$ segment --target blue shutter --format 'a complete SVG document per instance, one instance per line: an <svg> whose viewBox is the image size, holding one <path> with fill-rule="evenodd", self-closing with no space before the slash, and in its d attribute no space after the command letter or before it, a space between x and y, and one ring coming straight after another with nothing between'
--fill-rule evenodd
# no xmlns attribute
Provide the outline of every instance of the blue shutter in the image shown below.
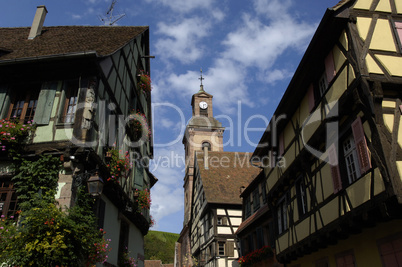
<svg viewBox="0 0 402 267"><path fill-rule="evenodd" d="M5 105L7 93L7 87L4 85L0 85L0 118L4 116L1 115L3 115L5 111L4 108L5 110Z"/></svg>
<svg viewBox="0 0 402 267"><path fill-rule="evenodd" d="M37 124L40 125L45 125L49 124L52 109L58 83L59 82L50 82L48 83L44 83L41 90L39 95L38 102L33 121Z"/></svg>

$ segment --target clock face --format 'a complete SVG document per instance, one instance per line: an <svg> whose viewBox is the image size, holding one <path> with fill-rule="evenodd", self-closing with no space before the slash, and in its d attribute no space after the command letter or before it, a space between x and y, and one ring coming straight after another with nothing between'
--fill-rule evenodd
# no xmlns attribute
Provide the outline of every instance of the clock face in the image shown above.
<svg viewBox="0 0 402 267"><path fill-rule="evenodd" d="M200 108L202 109L206 109L208 106L209 105L205 102L203 101L199 103Z"/></svg>

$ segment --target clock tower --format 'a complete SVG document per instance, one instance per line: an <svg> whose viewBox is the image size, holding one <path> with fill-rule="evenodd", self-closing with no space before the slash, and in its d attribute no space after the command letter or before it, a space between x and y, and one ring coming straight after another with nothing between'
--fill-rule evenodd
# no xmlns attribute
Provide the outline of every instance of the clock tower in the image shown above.
<svg viewBox="0 0 402 267"><path fill-rule="evenodd" d="M185 153L186 164L184 182L184 204L184 224L187 224L190 218L193 180L194 158L194 152L198 150L211 151L223 151L223 136L224 128L221 123L213 117L213 105L212 100L213 96L204 91L202 80L204 79L201 71L201 81L200 90L192 96L191 104L192 106L192 117L186 127L185 134L183 138Z"/></svg>

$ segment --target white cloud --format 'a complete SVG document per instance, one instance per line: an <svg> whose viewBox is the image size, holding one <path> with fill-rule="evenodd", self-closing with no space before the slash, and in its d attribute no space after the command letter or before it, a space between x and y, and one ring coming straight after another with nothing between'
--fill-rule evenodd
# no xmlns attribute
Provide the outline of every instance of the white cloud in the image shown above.
<svg viewBox="0 0 402 267"><path fill-rule="evenodd" d="M272 67L275 63L276 59L287 49L291 48L296 49L304 48L308 40L314 31L314 27L306 24L289 20L274 21L268 25L263 24L260 20L249 15L242 15L243 26L235 31L228 34L223 43L227 48L223 55L228 59L236 61L248 67L256 66L261 70L265 70Z"/></svg>
<svg viewBox="0 0 402 267"><path fill-rule="evenodd" d="M198 41L207 35L211 24L198 18L189 18L181 21L170 24L163 22L158 23L158 28L156 34L163 36L155 42L156 52L162 60L175 59L184 64L192 63L193 62L201 57L203 44Z"/></svg>
<svg viewBox="0 0 402 267"><path fill-rule="evenodd" d="M269 70L261 77L260 78L261 80L271 84L274 84L275 82L283 80L292 77L293 73L288 70L284 69L280 70L281 69L275 69L273 70Z"/></svg>

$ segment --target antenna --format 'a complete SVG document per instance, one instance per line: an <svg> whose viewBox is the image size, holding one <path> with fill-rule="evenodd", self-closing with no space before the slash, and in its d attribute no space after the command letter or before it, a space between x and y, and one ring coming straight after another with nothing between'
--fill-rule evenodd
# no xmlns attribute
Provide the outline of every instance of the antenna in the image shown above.
<svg viewBox="0 0 402 267"><path fill-rule="evenodd" d="M119 20L125 16L125 13L117 15L113 15L113 13L114 7L117 2L117 0L113 0L107 12L106 13L106 17L99 16L100 21L105 25L110 26L111 26L117 22Z"/></svg>

